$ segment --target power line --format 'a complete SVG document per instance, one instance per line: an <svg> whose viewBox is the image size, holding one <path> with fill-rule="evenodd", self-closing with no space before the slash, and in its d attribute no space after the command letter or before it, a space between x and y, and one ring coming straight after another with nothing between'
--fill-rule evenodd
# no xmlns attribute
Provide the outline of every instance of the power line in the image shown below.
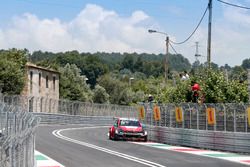
<svg viewBox="0 0 250 167"><path fill-rule="evenodd" d="M170 42L169 44L170 46L175 53L178 54L178 53L174 48Z"/></svg>
<svg viewBox="0 0 250 167"><path fill-rule="evenodd" d="M207 7L199 22L195 29L194 30L188 38L181 42L175 42L170 40L170 42L172 42L174 44L182 44L188 41L193 35L197 30L204 18L208 10L208 5Z"/></svg>
<svg viewBox="0 0 250 167"><path fill-rule="evenodd" d="M216 0L227 5L239 8L250 10L250 7L242 6L230 3L220 0Z"/></svg>

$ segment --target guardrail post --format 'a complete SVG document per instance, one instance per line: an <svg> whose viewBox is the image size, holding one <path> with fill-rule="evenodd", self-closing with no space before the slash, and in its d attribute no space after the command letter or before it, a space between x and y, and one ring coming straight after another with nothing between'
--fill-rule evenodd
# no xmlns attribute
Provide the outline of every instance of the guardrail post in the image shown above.
<svg viewBox="0 0 250 167"><path fill-rule="evenodd" d="M170 120L169 123L170 123L169 127L172 127L172 113L170 109L169 112L170 117L169 115Z"/></svg>
<svg viewBox="0 0 250 167"><path fill-rule="evenodd" d="M199 130L199 110L197 106L199 104L196 104L197 110L197 130Z"/></svg>
<svg viewBox="0 0 250 167"><path fill-rule="evenodd" d="M216 106L214 104L215 113L214 114L215 118L214 129L215 132L217 129L217 120L218 122L217 118L218 120L216 113L217 109L216 111Z"/></svg>
<svg viewBox="0 0 250 167"><path fill-rule="evenodd" d="M236 132L236 110L234 106L234 132Z"/></svg>
<svg viewBox="0 0 250 167"><path fill-rule="evenodd" d="M226 111L226 107L223 103L222 106L223 104L224 114L224 131L226 131L227 127L226 129L227 125L227 121L226 117L227 117Z"/></svg>
<svg viewBox="0 0 250 167"><path fill-rule="evenodd" d="M245 131L247 134L248 130L248 120L247 107L243 104L242 103L245 113Z"/></svg>
<svg viewBox="0 0 250 167"><path fill-rule="evenodd" d="M206 130L208 130L208 126L207 115L206 111L207 107L206 103L205 105L204 103L205 109L205 118L206 126Z"/></svg>

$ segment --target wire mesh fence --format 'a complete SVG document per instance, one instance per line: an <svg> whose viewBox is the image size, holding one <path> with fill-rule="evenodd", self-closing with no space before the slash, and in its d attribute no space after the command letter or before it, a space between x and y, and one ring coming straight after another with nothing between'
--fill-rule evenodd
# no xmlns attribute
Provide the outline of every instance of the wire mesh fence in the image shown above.
<svg viewBox="0 0 250 167"><path fill-rule="evenodd" d="M35 128L38 123L39 119L21 108L16 106L8 105L4 103L0 102L0 167L34 167L35 163L34 158L34 132Z"/></svg>
<svg viewBox="0 0 250 167"><path fill-rule="evenodd" d="M250 124L249 117L250 112L248 112L249 104L236 103L224 104L226 103L208 104L189 103L173 104L140 103L138 106L126 106L107 104L100 104L80 102L79 101L59 100L51 99L43 97L39 98L37 97L15 96L0 96L0 101L12 105L18 105L31 112L42 113L51 113L75 115L89 116L124 117L131 117L135 118L139 117L145 124L177 128L181 128L201 130L223 131L236 132L250 132ZM159 107L160 119L156 120L154 118L154 108L156 105ZM140 117L139 107L143 106L145 114L144 118ZM208 115L208 109L213 109L214 111L210 113L211 116ZM176 108L180 108L181 112L176 112ZM213 123L208 122L212 117ZM178 121L177 116L182 119Z"/></svg>
<svg viewBox="0 0 250 167"><path fill-rule="evenodd" d="M78 123L97 124L95 123L105 124L113 122L111 117L118 117L139 118L145 124L149 131L149 138L159 142L169 142L173 144L177 144L184 145L215 149L219 148L223 150L234 151L249 152L250 145L249 141L250 123L250 104L204 104L192 103L170 104L140 103L136 106L124 106L108 104L101 104L87 103L76 101L48 99L44 97L8 96L1 95L0 98L0 167L18 166L27 167L34 165L34 159L32 159L34 152L34 128L37 124L37 118L33 117L30 112L36 113L35 115L41 118L43 123L47 124ZM202 145L199 141L205 142ZM206 146L209 142L209 147Z"/></svg>
<svg viewBox="0 0 250 167"><path fill-rule="evenodd" d="M246 133L250 132L250 104L240 104L234 103L226 104L222 103L214 104L201 104L193 103L171 104L159 105L150 103L139 104L144 107L145 117L142 121L146 124L165 127L180 128L202 130L220 131L237 132L246 132ZM154 107L157 106L160 108L160 119L158 120L155 119ZM214 111L210 113L212 116L208 114L210 109ZM177 108L179 108L181 112L177 112ZM182 118L178 120L178 114ZM209 119L213 119L210 124Z"/></svg>

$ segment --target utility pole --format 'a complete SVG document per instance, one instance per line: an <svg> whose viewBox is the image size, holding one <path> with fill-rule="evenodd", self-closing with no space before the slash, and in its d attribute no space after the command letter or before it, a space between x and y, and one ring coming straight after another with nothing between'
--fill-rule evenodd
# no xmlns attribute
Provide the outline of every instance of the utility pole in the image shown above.
<svg viewBox="0 0 250 167"><path fill-rule="evenodd" d="M164 66L165 70L165 81L167 84L168 78L168 61L169 47L169 38L170 37L166 36L166 53Z"/></svg>
<svg viewBox="0 0 250 167"><path fill-rule="evenodd" d="M210 70L211 66L211 33L212 17L212 0L209 0L208 6L209 10L209 15L208 30L208 37L207 52L207 59L208 67Z"/></svg>

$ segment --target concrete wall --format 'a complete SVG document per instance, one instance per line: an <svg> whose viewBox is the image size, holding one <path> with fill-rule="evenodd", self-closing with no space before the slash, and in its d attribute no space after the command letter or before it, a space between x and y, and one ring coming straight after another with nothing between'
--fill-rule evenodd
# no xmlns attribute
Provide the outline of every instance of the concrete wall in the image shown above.
<svg viewBox="0 0 250 167"><path fill-rule="evenodd" d="M33 111L35 107L36 108L36 112L42 112L48 108L48 107L52 108L49 106L44 106L44 99L59 99L59 73L56 71L49 69L48 69L31 64L28 63L26 66L26 74L25 78L26 80L24 89L22 93L22 95L30 97L34 97L39 98L41 99L35 103L34 104L34 99L32 98L29 100L29 111ZM58 105L54 104L53 108L51 112L57 112Z"/></svg>

